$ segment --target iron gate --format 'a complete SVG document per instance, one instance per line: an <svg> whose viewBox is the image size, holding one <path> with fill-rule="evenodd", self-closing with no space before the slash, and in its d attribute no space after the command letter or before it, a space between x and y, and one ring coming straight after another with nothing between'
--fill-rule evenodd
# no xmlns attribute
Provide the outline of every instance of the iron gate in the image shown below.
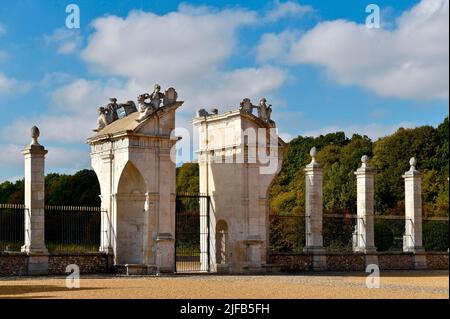
<svg viewBox="0 0 450 319"><path fill-rule="evenodd" d="M176 225L175 238L175 250L176 272L210 272L210 220L209 216L210 210L210 197L205 195L186 193L176 195L176 208L175 221Z"/></svg>

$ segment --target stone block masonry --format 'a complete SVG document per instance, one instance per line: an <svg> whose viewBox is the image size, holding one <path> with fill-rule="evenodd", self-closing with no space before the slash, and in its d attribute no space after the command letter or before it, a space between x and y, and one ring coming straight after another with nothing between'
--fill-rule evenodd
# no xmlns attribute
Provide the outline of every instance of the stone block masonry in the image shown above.
<svg viewBox="0 0 450 319"><path fill-rule="evenodd" d="M309 253L275 253L270 255L270 262L280 266L282 272L305 272L314 271L313 262L313 254ZM366 265L365 254L361 253L330 253L326 252L324 256L326 260L326 271L360 271L364 272ZM413 253L391 252L377 252L378 264L381 271L386 270L413 270L415 256ZM426 252L425 255L427 262L427 269L438 270L449 270L448 253Z"/></svg>
<svg viewBox="0 0 450 319"><path fill-rule="evenodd" d="M66 267L71 264L75 264L80 267L80 274L92 274L109 273L113 272L113 257L114 256L102 253L94 253L72 254L63 253L59 254L52 254L48 255L48 275L67 275L66 271ZM33 257L25 253L6 253L0 252L0 276L16 276L35 275L34 271L29 271L30 267L30 263L33 263Z"/></svg>
<svg viewBox="0 0 450 319"><path fill-rule="evenodd" d="M23 253L6 253L0 252L0 276L20 276L28 274L28 255Z"/></svg>

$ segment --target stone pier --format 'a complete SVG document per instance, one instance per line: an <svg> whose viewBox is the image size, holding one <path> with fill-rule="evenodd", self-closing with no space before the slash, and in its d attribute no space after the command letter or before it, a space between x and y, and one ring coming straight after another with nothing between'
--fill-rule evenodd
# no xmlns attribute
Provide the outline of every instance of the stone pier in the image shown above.
<svg viewBox="0 0 450 319"><path fill-rule="evenodd" d="M325 250L323 246L323 237L322 233L323 225L323 192L322 188L323 180L323 170L320 164L316 160L317 152L315 147L313 147L310 152L312 160L305 168L305 180L306 184L305 193L305 216L306 244L303 252L312 253L313 257L313 270L326 270L326 261Z"/></svg>
<svg viewBox="0 0 450 319"><path fill-rule="evenodd" d="M175 160L170 157L178 138L173 136L175 126L175 112L184 102L177 100L177 93L173 87L162 93L159 85L155 85L155 91L151 94L146 93L138 96L139 112L132 102L117 105L113 97L106 109L120 113L117 119L108 119L105 115L105 108L100 108L99 125L94 136L86 140L91 147L91 164L100 182L102 211L100 251L114 254L114 266L126 268L126 273L132 275L171 273L176 270L175 259L175 225L176 167Z"/></svg>
<svg viewBox="0 0 450 319"><path fill-rule="evenodd" d="M206 236L202 237L201 250L205 252L209 244L211 254L211 272L230 272L234 273L267 271L272 266L267 264L269 244L269 222L268 191L273 178L281 168L284 143L275 132L275 122L264 116L262 111L268 110L262 98L259 107L253 106L248 98L241 101L241 109L218 114L217 109L210 113L201 108L193 122L198 129L200 141L198 155L200 175L200 192L211 197L210 228L210 243L206 242ZM251 114L254 108L260 109L258 116ZM202 227L206 227L206 221L202 221Z"/></svg>
<svg viewBox="0 0 450 319"><path fill-rule="evenodd" d="M357 220L355 230L353 248L354 252L366 253L366 264L378 264L376 249L374 242L374 177L375 173L373 169L368 165L369 157L365 155L361 159L362 165L355 173L357 180Z"/></svg>
<svg viewBox="0 0 450 319"><path fill-rule="evenodd" d="M415 254L414 265L416 269L422 269L426 268L426 258L424 254L424 249L422 245L422 203L421 180L421 173L416 168L417 162L414 157L410 159L410 170L406 172L403 176L405 183L405 232L403 240L403 251L413 253Z"/></svg>
<svg viewBox="0 0 450 319"><path fill-rule="evenodd" d="M28 270L28 275L44 275L48 273L48 252L45 245L45 215L44 211L45 189L45 156L48 152L43 146L38 143L38 138L40 134L39 130L35 125L31 130L32 142L22 152L25 159L25 172L24 176L25 190L24 194L25 214L25 242L21 249L29 255Z"/></svg>

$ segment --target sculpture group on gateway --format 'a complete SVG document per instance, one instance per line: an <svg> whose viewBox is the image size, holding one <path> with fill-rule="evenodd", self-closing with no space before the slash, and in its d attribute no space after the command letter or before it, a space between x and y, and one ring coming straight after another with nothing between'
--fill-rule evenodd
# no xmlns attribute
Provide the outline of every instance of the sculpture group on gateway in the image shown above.
<svg viewBox="0 0 450 319"><path fill-rule="evenodd" d="M108 104L99 110L97 134L87 140L91 147L91 163L100 181L102 204L102 226L101 251L113 253L115 264L126 268L128 273L158 273L179 271L186 256L177 255L176 247L193 245L192 240L200 246L196 248L204 258L190 262L193 268L221 272L265 271L268 253L267 192L272 179L281 167L282 152L269 152L271 157L276 157L276 167L271 173L261 174L259 169L267 166L267 162L248 165L252 159L248 152L249 147L253 150L257 142L241 138L240 132L247 130L272 130L276 125L271 119L272 108L263 97L257 106L253 105L250 99L243 99L238 109L218 116L216 107L209 112L200 109L193 123L199 131L199 192L208 198L208 204L194 206L199 217L197 225L201 237L184 242L182 236L177 236L177 217L176 165L171 156L172 150L178 140L170 137L175 127L175 110L184 103L177 100L177 92L173 87L161 92L161 86L156 84L152 92L140 94L137 99L137 105L132 101L118 105L116 98L111 98ZM237 142L230 157L237 158L242 155L244 162L225 167L214 162L211 157L203 161L205 153L212 150L219 154L224 148L211 140L205 145L206 136L225 133L221 130L225 125L234 128L230 137ZM277 137L275 148L283 147L283 142ZM253 109L257 109L257 115L253 115ZM229 198L240 198L231 202Z"/></svg>
<svg viewBox="0 0 450 319"><path fill-rule="evenodd" d="M245 113L253 115L253 109L257 109L257 117L267 124L271 127L275 127L275 122L271 119L272 109L272 104L267 105L267 100L264 96L260 100L258 105L254 105L249 98L244 98L240 103L240 107L239 109ZM197 117L202 117L214 115L218 115L218 110L214 108L209 112L202 108L197 110Z"/></svg>
<svg viewBox="0 0 450 319"><path fill-rule="evenodd" d="M159 84L155 84L152 94L144 93L137 96L138 108L134 101L130 100L124 103L117 104L117 98L109 98L110 103L105 106L101 106L98 110L99 114L97 121L97 128L92 131L98 132L108 125L119 119L123 118L135 112L139 112L139 116L136 120L137 122L141 122L160 109L162 102L162 107L169 106L176 102L177 98L177 92L173 87L169 88L163 94L161 91L161 87Z"/></svg>

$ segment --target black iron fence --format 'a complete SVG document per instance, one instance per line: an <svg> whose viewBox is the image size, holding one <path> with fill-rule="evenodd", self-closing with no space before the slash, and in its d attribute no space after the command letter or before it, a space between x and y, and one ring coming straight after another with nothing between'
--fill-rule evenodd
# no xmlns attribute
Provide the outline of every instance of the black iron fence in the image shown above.
<svg viewBox="0 0 450 319"><path fill-rule="evenodd" d="M271 252L292 252L297 253L302 252L305 245L306 239L305 229L306 215L277 214L279 215L269 215L270 231L269 248ZM323 215L323 240L324 246L328 251L335 252L352 252L352 236L356 220L355 215L337 214L328 213Z"/></svg>
<svg viewBox="0 0 450 319"><path fill-rule="evenodd" d="M65 252L69 253L92 252L96 252L99 250L101 234L101 213L102 211L100 207L68 206L45 206L45 241L47 249L51 252Z"/></svg>
<svg viewBox="0 0 450 319"><path fill-rule="evenodd" d="M271 253L286 252L298 253L302 252L305 245L305 215L284 214L269 215L269 242L269 249ZM327 251L332 252L351 252L353 244L352 240L357 218L356 214L332 213L324 213L323 218L323 243ZM404 216L389 216L376 214L374 220L374 240L378 251L402 251L403 247L403 238L406 220ZM424 217L423 222L423 246L428 251L448 251L449 230L448 217Z"/></svg>
<svg viewBox="0 0 450 319"><path fill-rule="evenodd" d="M175 220L176 224L175 237L175 248L176 272L206 272L210 270L210 249L209 245L210 237L209 221L210 203L210 199L208 195L185 193L179 193L176 197L176 205Z"/></svg>
<svg viewBox="0 0 450 319"><path fill-rule="evenodd" d="M21 247L24 243L24 218L25 206L22 204L0 204L0 251L20 251Z"/></svg>

